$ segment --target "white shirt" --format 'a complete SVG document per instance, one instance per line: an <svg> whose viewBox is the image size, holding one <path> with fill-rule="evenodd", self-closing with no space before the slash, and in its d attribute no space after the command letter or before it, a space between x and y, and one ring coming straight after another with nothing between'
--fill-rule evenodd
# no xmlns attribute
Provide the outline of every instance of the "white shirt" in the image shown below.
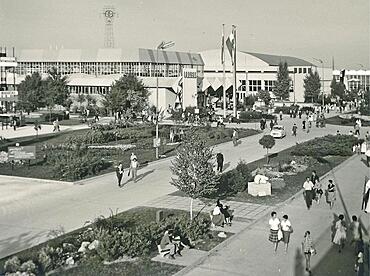
<svg viewBox="0 0 370 276"><path fill-rule="evenodd" d="M219 207L217 206L216 206L213 211L213 215L220 215L221 211Z"/></svg>
<svg viewBox="0 0 370 276"><path fill-rule="evenodd" d="M305 181L303 185L304 190L312 190L314 186L314 184L309 180L310 181Z"/></svg>
<svg viewBox="0 0 370 276"><path fill-rule="evenodd" d="M273 230L277 230L279 229L280 221L278 218L274 218L276 219L271 218L269 221L270 229Z"/></svg>
<svg viewBox="0 0 370 276"><path fill-rule="evenodd" d="M131 168L137 168L138 166L138 162L133 160L131 162Z"/></svg>
<svg viewBox="0 0 370 276"><path fill-rule="evenodd" d="M289 220L284 221L283 219L281 222L281 227L282 231L290 231L291 223Z"/></svg>

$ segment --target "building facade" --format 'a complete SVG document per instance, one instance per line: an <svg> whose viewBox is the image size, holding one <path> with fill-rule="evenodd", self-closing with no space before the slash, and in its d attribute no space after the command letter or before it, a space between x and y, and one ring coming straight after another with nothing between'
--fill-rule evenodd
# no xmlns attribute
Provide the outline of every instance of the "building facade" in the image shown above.
<svg viewBox="0 0 370 276"><path fill-rule="evenodd" d="M280 62L287 62L291 84L289 99L292 102L304 102L304 79L311 71L316 70L324 81L324 94L330 94L330 83L332 79L332 73L331 69L327 68L322 69L307 61L298 58L287 56L280 56L239 51L237 53L237 65L236 72L237 84L237 97L239 102L243 100L247 95L254 94L261 90L264 90L272 92L277 78L278 67ZM214 50L208 50L200 53L205 63L204 70L204 76L202 89L210 94L216 91L219 93L222 92L224 82L223 77L223 66L221 63L219 48ZM227 53L225 56L225 88L228 95L232 95L233 78L232 65L230 57Z"/></svg>
<svg viewBox="0 0 370 276"><path fill-rule="evenodd" d="M342 74L343 78L343 82L348 90L352 91L355 90L359 90L370 91L370 70L334 70L333 72L333 76L334 76L337 82L339 82Z"/></svg>
<svg viewBox="0 0 370 276"><path fill-rule="evenodd" d="M6 110L13 111L15 107L16 103L18 99L18 93L16 89L16 69L18 64L14 55L14 48L11 50L12 54L4 47L0 47L0 106L1 110Z"/></svg>

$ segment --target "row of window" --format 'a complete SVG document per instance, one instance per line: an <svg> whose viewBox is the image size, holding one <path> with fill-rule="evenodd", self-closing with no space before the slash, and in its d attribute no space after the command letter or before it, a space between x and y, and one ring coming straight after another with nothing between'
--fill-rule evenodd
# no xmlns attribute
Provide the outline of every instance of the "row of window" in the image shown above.
<svg viewBox="0 0 370 276"><path fill-rule="evenodd" d="M301 74L301 73L305 74L307 73L311 73L312 70L309 66L308 68L304 67L303 68L301 67L297 67L299 68L294 68L294 73L297 74L295 73Z"/></svg>
<svg viewBox="0 0 370 276"><path fill-rule="evenodd" d="M23 75L36 72L43 73L47 73L52 67L56 68L62 75L66 75L80 73L94 75L126 74L132 74L144 77L176 77L182 75L182 68L196 68L199 77L203 77L203 66L190 65L170 64L143 63L139 62L18 62L18 66L16 70L18 74Z"/></svg>
<svg viewBox="0 0 370 276"><path fill-rule="evenodd" d="M264 86L262 89L262 80L248 80L248 87L250 92L257 92L261 90L272 91L275 85L276 81L272 80L264 80ZM240 80L240 86L238 87L238 91L247 91L247 89L246 80Z"/></svg>

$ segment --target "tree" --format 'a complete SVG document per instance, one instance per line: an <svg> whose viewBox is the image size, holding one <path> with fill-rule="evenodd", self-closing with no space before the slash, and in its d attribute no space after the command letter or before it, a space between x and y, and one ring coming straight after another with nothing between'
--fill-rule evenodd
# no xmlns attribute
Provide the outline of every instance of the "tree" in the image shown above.
<svg viewBox="0 0 370 276"><path fill-rule="evenodd" d="M265 147L267 152L266 156L266 160L268 164L269 161L268 152L275 144L275 139L270 135L265 135L259 140L259 144L263 146L264 149Z"/></svg>
<svg viewBox="0 0 370 276"><path fill-rule="evenodd" d="M252 106L254 105L256 100L255 96L251 95L248 96L244 98L244 104L247 106Z"/></svg>
<svg viewBox="0 0 370 276"><path fill-rule="evenodd" d="M50 111L51 113L51 109L56 105L60 105L65 106L67 105L67 98L68 100L70 94L68 90L67 85L68 81L66 76L62 76L57 70L57 69L53 67L49 70L47 79L46 80L46 104Z"/></svg>
<svg viewBox="0 0 370 276"><path fill-rule="evenodd" d="M191 198L190 207L190 219L193 220L193 214L192 210L193 200L203 196L212 195L217 189L219 178L215 173L213 169L214 166L212 149L206 145L206 139L197 133L194 128L192 128L185 133L183 143L177 151L177 155L171 165L171 171L176 177L171 179L171 184L178 188L181 191L187 194Z"/></svg>
<svg viewBox="0 0 370 276"><path fill-rule="evenodd" d="M336 81L335 76L334 76L330 86L331 88L331 95L337 98L342 99L343 99L345 92L345 85L343 83L339 82Z"/></svg>
<svg viewBox="0 0 370 276"><path fill-rule="evenodd" d="M132 114L136 113L137 116L142 110L146 108L148 104L148 100L149 92L142 82L134 75L128 75L122 77L112 85L111 91L107 93L103 103L105 107L113 112L122 111L124 110Z"/></svg>
<svg viewBox="0 0 370 276"><path fill-rule="evenodd" d="M35 72L31 75L27 75L25 79L20 83L18 88L19 98L18 106L22 109L28 113L37 109L45 106L45 83L42 79L41 75L37 72Z"/></svg>
<svg viewBox="0 0 370 276"><path fill-rule="evenodd" d="M289 93L291 80L289 76L288 66L287 62L280 62L279 64L279 68L277 74L277 80L274 87L273 92L276 97L282 100L285 100L289 98Z"/></svg>
<svg viewBox="0 0 370 276"><path fill-rule="evenodd" d="M320 90L321 86L320 77L317 71L314 72L310 71L308 75L307 74L304 80L304 87L305 91L304 94L305 98L305 102L317 102L320 94Z"/></svg>
<svg viewBox="0 0 370 276"><path fill-rule="evenodd" d="M269 106L271 99L270 93L269 91L261 90L258 93L258 95L259 99L263 101L267 107L268 106Z"/></svg>

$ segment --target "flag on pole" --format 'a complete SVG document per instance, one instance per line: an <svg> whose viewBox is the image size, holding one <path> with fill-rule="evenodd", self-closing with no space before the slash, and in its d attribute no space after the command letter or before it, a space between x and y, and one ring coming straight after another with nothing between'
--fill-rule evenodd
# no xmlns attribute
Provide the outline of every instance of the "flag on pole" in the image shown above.
<svg viewBox="0 0 370 276"><path fill-rule="evenodd" d="M230 54L231 60L233 65L234 61L234 57L233 59L234 55L235 45L234 26L231 33L229 36L226 41L226 45Z"/></svg>
<svg viewBox="0 0 370 276"><path fill-rule="evenodd" d="M222 30L222 35L221 50L221 64L224 64L225 60L224 47L225 42L224 39L224 25L223 23Z"/></svg>

